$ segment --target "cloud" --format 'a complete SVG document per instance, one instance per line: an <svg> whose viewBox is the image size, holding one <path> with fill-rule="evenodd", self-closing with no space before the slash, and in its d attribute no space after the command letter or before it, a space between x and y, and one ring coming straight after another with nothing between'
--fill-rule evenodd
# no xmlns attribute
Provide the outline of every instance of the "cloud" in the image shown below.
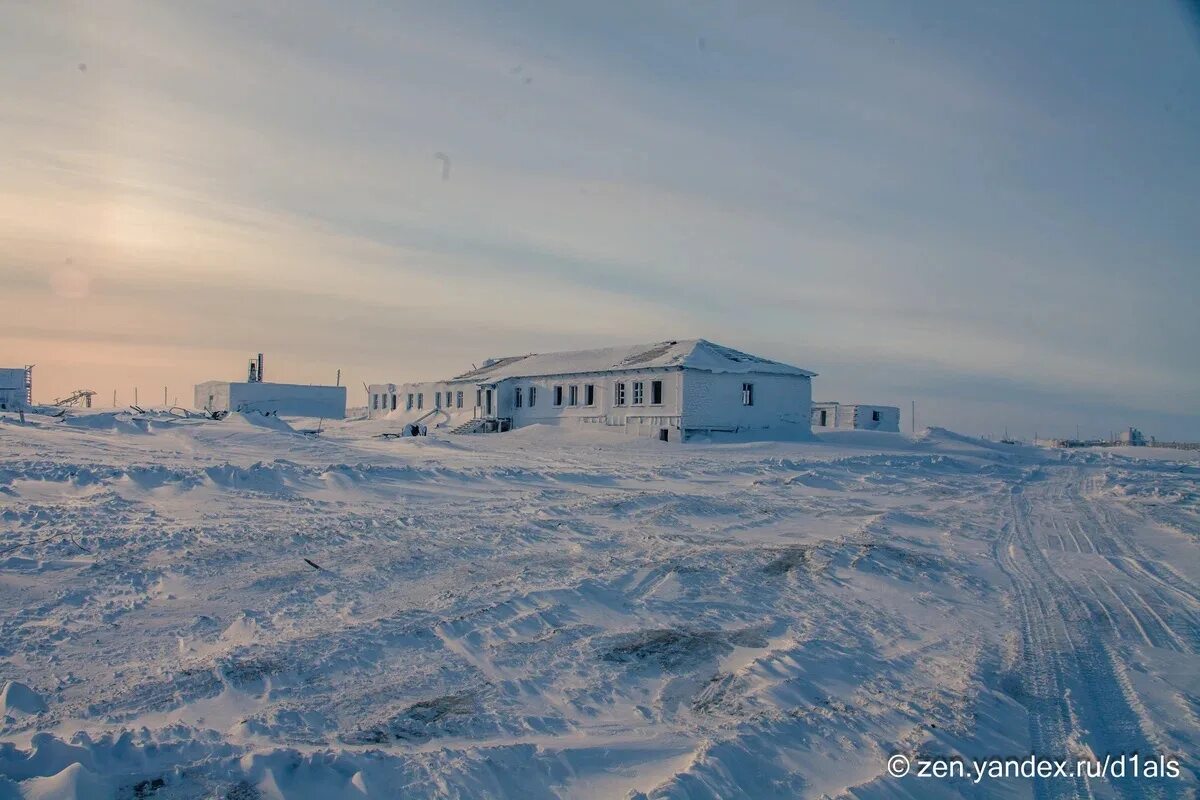
<svg viewBox="0 0 1200 800"><path fill-rule="evenodd" d="M88 380L116 383L145 373L144 347L181 352L171 380L185 382L240 369L244 352L267 348L315 375L352 362L370 380L436 376L491 354L697 335L758 347L821 370L827 381L878 362L909 366L951 395L956 374L999 392L1025 383L1174 412L1200 400L1188 345L1200 332L1187 300L1199 287L1183 267L1197 242L1182 227L1176 182L1138 188L1169 206L1148 222L1126 179L1105 193L1080 193L1089 170L1071 158L1091 106L1054 107L1055 92L1019 85L935 24L862 18L856 10L765 4L737 11L722 4L554 5L517 3L400 8L290 4L285 14L260 6L17 5L0 40L15 67L0 78L0 91L17 100L0 121L10 167L0 191L0 277L20 303L13 321L25 338L0 344L0 358L33 361L40 347L107 348ZM1103 168L1120 181L1122 164L1144 168L1142 156L1117 153ZM73 384L81 366L65 363L43 379ZM881 378L861 388L884 396L892 387ZM968 25L967 13L937 23ZM1025 43L1022 30L995 32ZM454 164L447 180L438 153Z"/></svg>

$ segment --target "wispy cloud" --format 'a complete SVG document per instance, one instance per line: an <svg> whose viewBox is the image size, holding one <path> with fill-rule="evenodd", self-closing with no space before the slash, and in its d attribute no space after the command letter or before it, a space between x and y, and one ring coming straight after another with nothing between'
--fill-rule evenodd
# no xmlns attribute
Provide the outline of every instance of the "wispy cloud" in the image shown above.
<svg viewBox="0 0 1200 800"><path fill-rule="evenodd" d="M1196 154L1164 171L1138 139L1169 148L1196 131L1200 111L1162 86L1170 110L1130 121L1119 112L1132 87L1081 98L1055 47L1081 48L1080 40L1037 28L1038 7L1024 21L949 5L935 15L889 18L883 10L779 4L515 4L425 6L28 4L9 8L0 42L10 68L0 73L5 179L0 188L0 267L20 335L0 342L4 361L39 361L45 391L237 375L244 353L266 347L300 379L319 379L339 365L370 380L436 376L487 355L675 335L708 335L820 368L824 380L898 403L911 391L875 367L885 362L927 377L927 398L944 391L943 423L977 425L960 378L1001 393L1017 385L1107 398L1113 407L1178 412L1200 401L1190 344L1200 333L1191 305L1200 286L1192 265L1200 245L1183 200L1188 178L1200 178ZM1104 75L1104 29L1096 28L1082 67ZM1036 415L1035 390L1011 390L1013 408ZM1177 68L1196 77L1197 59L1175 52ZM1018 51L1025 62L1001 68Z"/></svg>

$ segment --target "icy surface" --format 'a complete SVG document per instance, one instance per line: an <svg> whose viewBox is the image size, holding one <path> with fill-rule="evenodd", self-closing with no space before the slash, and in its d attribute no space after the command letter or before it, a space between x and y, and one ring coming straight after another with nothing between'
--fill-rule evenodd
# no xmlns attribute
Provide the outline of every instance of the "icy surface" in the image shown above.
<svg viewBox="0 0 1200 800"><path fill-rule="evenodd" d="M678 445L534 427L503 435L379 440L376 422L338 422L316 437L235 418L221 422L92 413L67 422L0 420L0 673L12 711L0 718L0 798L726 797L1183 796L1194 791L1200 724L1200 464L1192 453L1144 450L1056 452L990 444L934 430L915 440L875 433L826 434L818 443ZM884 771L888 755L1019 756L1032 752L1072 755L1136 752L1181 756L1186 773L1173 783L891 780Z"/></svg>

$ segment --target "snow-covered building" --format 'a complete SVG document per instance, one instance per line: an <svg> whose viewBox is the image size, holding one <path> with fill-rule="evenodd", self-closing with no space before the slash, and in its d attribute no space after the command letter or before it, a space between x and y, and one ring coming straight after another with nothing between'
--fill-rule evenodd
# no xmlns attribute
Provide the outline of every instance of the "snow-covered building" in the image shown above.
<svg viewBox="0 0 1200 800"><path fill-rule="evenodd" d="M461 432L508 429L534 424L590 424L623 429L626 433L672 441L702 435L757 431L779 436L808 431L813 372L734 350L701 339L668 341L634 346L492 358L478 367L445 381L369 385L369 417L390 417L411 425L441 426Z"/></svg>
<svg viewBox="0 0 1200 800"><path fill-rule="evenodd" d="M899 433L900 417L899 407L859 404L848 404L833 402L813 402L812 407L811 425L815 429L870 430Z"/></svg>
<svg viewBox="0 0 1200 800"><path fill-rule="evenodd" d="M0 368L0 410L18 410L28 408L31 402L31 368L27 367L19 368Z"/></svg>
<svg viewBox="0 0 1200 800"><path fill-rule="evenodd" d="M310 385L256 382L208 381L195 385L195 407L209 411L253 411L288 416L340 419L345 418L346 406L346 390L345 386Z"/></svg>
<svg viewBox="0 0 1200 800"><path fill-rule="evenodd" d="M242 382L208 381L195 385L194 407L212 412L230 411L272 413L276 415L333 419L343 419L346 413L346 387L340 386L269 383L263 381L264 367L263 354L259 353L256 359L250 359L247 380Z"/></svg>

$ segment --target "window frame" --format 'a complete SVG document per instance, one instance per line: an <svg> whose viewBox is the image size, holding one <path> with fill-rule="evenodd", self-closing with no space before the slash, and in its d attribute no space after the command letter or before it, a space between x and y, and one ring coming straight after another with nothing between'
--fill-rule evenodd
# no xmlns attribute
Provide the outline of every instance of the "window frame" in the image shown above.
<svg viewBox="0 0 1200 800"><path fill-rule="evenodd" d="M461 410L464 406L464 392L460 390L456 392L456 407Z"/></svg>
<svg viewBox="0 0 1200 800"><path fill-rule="evenodd" d="M564 394L562 385L554 385L552 391L552 405L557 408L563 407Z"/></svg>
<svg viewBox="0 0 1200 800"><path fill-rule="evenodd" d="M529 388L528 406L531 408L536 405L537 390L537 386L531 385Z"/></svg>
<svg viewBox="0 0 1200 800"><path fill-rule="evenodd" d="M596 404L596 398L595 383L584 384L584 392L583 403L585 407L594 407Z"/></svg>
<svg viewBox="0 0 1200 800"><path fill-rule="evenodd" d="M664 385L663 380L650 380L650 398L649 405L656 406L660 406L664 404Z"/></svg>
<svg viewBox="0 0 1200 800"><path fill-rule="evenodd" d="M614 385L614 405L618 407L625 407L627 399L626 385L626 381L617 381Z"/></svg>
<svg viewBox="0 0 1200 800"><path fill-rule="evenodd" d="M742 405L745 407L752 407L754 404L754 384L751 382L742 382Z"/></svg>
<svg viewBox="0 0 1200 800"><path fill-rule="evenodd" d="M640 406L645 405L645 381L632 381L632 400L631 405L636 406Z"/></svg>
<svg viewBox="0 0 1200 800"><path fill-rule="evenodd" d="M577 407L579 404L579 387L575 384L568 385L568 398L567 405L571 407Z"/></svg>
<svg viewBox="0 0 1200 800"><path fill-rule="evenodd" d="M417 410L423 410L423 392L417 392Z"/></svg>
<svg viewBox="0 0 1200 800"><path fill-rule="evenodd" d="M523 408L523 391L522 387L518 386L514 388L514 408Z"/></svg>

